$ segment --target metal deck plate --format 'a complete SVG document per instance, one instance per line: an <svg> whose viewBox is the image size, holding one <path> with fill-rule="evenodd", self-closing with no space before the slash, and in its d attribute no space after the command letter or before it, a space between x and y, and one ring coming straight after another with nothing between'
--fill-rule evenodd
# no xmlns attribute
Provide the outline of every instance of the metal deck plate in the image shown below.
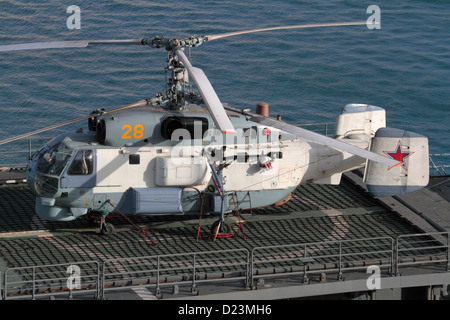
<svg viewBox="0 0 450 320"><path fill-rule="evenodd" d="M41 220L33 213L34 199L26 185L4 186L0 188L0 270L3 275L5 268L12 268L94 261L100 263L113 260L110 272L119 273L121 277L106 277L108 287L129 284L144 284L154 280L154 273L138 273L142 263L129 263L141 258L122 261L116 259L138 257L161 256L171 271L160 282L182 281L189 264L189 255L195 252L209 252L197 274L203 279L209 279L242 273L241 258L236 250L245 250L250 252L256 248L265 247L254 265L254 274L301 272L305 266L301 259L305 259L300 243L314 243L309 247L308 256L314 254L320 257L307 262L308 270L336 269L336 261L325 257L337 248L325 247L335 241L343 241L348 244L342 249L351 259L347 266L360 266L368 263L384 265L390 260L389 250L382 252L388 245L384 238L424 232L414 224L383 206L350 181L344 178L339 186L318 185L310 184L297 188L292 199L284 205L243 213L239 217L231 216L226 218L233 226L235 237L222 238L212 241L209 236L210 225L217 217L202 217L200 237L197 242L198 217L174 217L167 221L163 218L133 217L133 221L150 235L155 244L121 217L110 219L116 227L116 233L108 237L99 235L96 227L89 224L87 219L83 217L72 222L50 222ZM431 249L426 252L410 251L407 254L431 257L442 254L441 250ZM25 281L32 277L28 271L19 271L14 276ZM362 251L367 252L368 248L379 253L367 261ZM404 245L414 248L414 240L404 238ZM362 238L378 238L373 240L350 242ZM40 276L46 278L48 271L43 270ZM437 243L436 239L431 238L426 241ZM292 256L293 262L286 263ZM153 264L148 258L145 263ZM130 269L135 273L130 277ZM62 280L61 287L66 284Z"/></svg>

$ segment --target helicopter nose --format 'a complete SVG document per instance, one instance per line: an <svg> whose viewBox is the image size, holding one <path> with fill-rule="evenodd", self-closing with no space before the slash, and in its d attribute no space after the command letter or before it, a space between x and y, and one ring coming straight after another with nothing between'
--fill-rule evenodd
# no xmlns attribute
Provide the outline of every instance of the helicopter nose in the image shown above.
<svg viewBox="0 0 450 320"><path fill-rule="evenodd" d="M55 206L55 202L56 202L55 198L37 197L35 203L35 211L37 215L43 219L47 220L66 221L73 221L76 217L71 214L69 209L57 206Z"/></svg>

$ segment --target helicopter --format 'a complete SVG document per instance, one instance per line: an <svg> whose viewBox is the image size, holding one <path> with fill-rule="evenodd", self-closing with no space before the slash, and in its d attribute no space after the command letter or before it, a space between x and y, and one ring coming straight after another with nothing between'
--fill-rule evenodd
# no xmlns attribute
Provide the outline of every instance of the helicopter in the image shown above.
<svg viewBox="0 0 450 320"><path fill-rule="evenodd" d="M285 204L299 185L308 183L339 184L343 172L364 168L364 180L370 193L377 198L413 191L428 185L428 139L417 133L386 127L385 109L373 105L354 103L347 104L337 117L335 136L331 138L269 116L268 105L263 103L257 105L256 112L222 103L203 70L192 65L185 53L185 48L195 48L206 42L237 35L288 29L361 25L367 22L340 23L299 25L249 30L209 36L192 36L182 39L160 37L118 40L80 40L0 45L0 52L57 48L83 48L89 45L137 45L166 49L167 58L165 90L149 98L111 110L97 109L85 116L1 141L0 145L46 131L87 119L89 130L62 134L49 141L34 155L26 169L30 189L36 195L35 213L45 220L70 221L86 215L93 217L103 234L111 234L115 227L105 219L116 212L129 216L138 215L152 216L185 215L203 213L220 216L210 232L230 232L230 227L224 220L225 215L236 210L245 210ZM193 91L191 78L199 92Z"/></svg>

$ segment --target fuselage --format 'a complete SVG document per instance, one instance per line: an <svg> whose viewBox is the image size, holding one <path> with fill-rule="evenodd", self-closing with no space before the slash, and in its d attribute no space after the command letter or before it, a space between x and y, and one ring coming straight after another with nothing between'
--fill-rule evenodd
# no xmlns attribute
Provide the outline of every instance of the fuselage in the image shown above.
<svg viewBox="0 0 450 320"><path fill-rule="evenodd" d="M208 113L202 107L190 106L184 111L171 111L159 108L145 109L124 112L96 119L98 126L95 131L60 135L45 145L28 166L30 187L36 195L36 213L44 219L70 221L93 210L110 212L117 211L126 214L136 214L153 215L198 213L202 211L217 213L220 209L218 198L218 185L222 185L226 195L226 210L259 208L286 201L299 184L314 181L321 183L339 183L341 172L365 165L363 159L326 147L306 142L291 134L250 121L243 115L229 112L229 116L236 130L236 134L222 134L216 129ZM212 167L219 173L220 182L216 181Z"/></svg>

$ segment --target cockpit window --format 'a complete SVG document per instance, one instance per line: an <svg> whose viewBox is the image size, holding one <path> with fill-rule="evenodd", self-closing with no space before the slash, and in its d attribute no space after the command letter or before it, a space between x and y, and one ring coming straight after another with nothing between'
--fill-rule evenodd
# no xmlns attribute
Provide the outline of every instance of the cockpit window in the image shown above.
<svg viewBox="0 0 450 320"><path fill-rule="evenodd" d="M92 173L93 171L93 151L91 150L79 150L76 154L68 170L68 174L71 175L88 175Z"/></svg>
<svg viewBox="0 0 450 320"><path fill-rule="evenodd" d="M72 153L72 149L67 148L63 143L59 142L41 151L39 160L37 166L38 170L43 173L54 175L59 175L62 171L70 157Z"/></svg>

